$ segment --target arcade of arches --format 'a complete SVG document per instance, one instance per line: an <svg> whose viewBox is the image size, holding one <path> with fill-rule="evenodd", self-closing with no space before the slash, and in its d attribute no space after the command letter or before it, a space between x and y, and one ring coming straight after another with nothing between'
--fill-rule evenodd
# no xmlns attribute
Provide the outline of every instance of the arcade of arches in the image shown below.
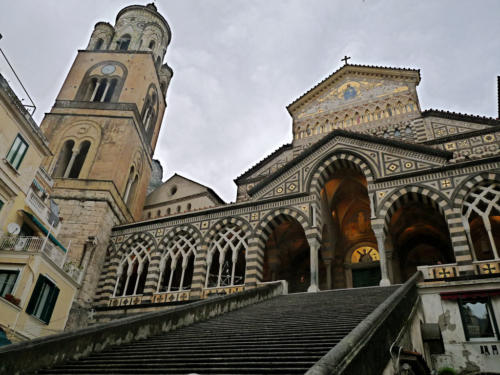
<svg viewBox="0 0 500 375"><path fill-rule="evenodd" d="M322 240L318 256L319 290L380 285L381 277L380 256L375 234L371 227L371 211L366 179L362 173L352 168L340 168L333 172L321 190ZM404 282L416 272L417 266L453 263L455 260L447 224L442 214L434 205L417 195L406 195L395 202L396 208L388 222L384 245L389 278L392 283ZM310 281L310 249L303 227L294 219L288 217L279 224L274 226L266 242L264 253L263 281L287 280L290 292L300 292L307 291Z"/></svg>

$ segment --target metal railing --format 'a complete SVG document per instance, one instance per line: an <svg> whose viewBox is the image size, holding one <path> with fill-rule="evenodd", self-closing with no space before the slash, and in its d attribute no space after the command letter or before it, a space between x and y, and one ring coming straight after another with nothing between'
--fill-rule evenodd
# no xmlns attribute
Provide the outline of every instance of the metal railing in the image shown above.
<svg viewBox="0 0 500 375"><path fill-rule="evenodd" d="M37 216L43 220L44 224L49 226L53 226L51 232L58 233L59 220L54 221L53 219L51 222L51 215L52 211L44 201L38 196L36 192L30 189L26 198L26 202L28 206L35 214Z"/></svg>
<svg viewBox="0 0 500 375"><path fill-rule="evenodd" d="M4 52L0 48L0 73L4 78L21 103L28 113L32 116L36 110L36 106L14 69Z"/></svg>
<svg viewBox="0 0 500 375"><path fill-rule="evenodd" d="M66 262L66 253L59 247L55 245L45 237L21 236L3 235L5 236L0 236L0 250L32 252L45 254L49 258L60 268L76 281L80 284L82 277L82 270L70 262Z"/></svg>

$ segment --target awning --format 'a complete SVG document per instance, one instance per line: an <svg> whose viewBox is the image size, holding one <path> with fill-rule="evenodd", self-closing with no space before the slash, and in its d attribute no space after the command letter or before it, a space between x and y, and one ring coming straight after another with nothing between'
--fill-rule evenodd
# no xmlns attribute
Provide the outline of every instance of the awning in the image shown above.
<svg viewBox="0 0 500 375"><path fill-rule="evenodd" d="M471 291L455 292L440 293L441 299L446 300L454 300L461 299L476 298L496 296L500 296L500 289L496 289L492 290Z"/></svg>
<svg viewBox="0 0 500 375"><path fill-rule="evenodd" d="M48 229L32 214L24 210L21 210L25 216L26 215L46 236L48 233ZM67 252L67 249L51 234L50 233L49 238L53 243L59 247L65 252Z"/></svg>

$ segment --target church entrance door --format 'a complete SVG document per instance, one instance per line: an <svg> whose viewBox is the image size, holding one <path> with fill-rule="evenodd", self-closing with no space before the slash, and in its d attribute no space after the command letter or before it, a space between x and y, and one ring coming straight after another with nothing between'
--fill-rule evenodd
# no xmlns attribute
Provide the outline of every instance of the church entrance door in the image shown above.
<svg viewBox="0 0 500 375"><path fill-rule="evenodd" d="M362 269L352 269L353 286L354 288L358 287L377 286L379 285L381 278L381 273L380 268L377 263L377 266L372 268Z"/></svg>

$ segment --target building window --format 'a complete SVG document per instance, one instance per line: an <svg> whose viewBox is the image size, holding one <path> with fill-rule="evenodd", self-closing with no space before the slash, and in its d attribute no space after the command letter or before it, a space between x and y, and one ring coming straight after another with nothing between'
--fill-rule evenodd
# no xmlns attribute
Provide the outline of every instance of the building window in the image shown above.
<svg viewBox="0 0 500 375"><path fill-rule="evenodd" d="M50 321L54 307L58 298L59 290L53 282L44 276L40 275L38 279L27 307L26 313L30 314L48 324Z"/></svg>
<svg viewBox="0 0 500 375"><path fill-rule="evenodd" d="M4 204L4 202L0 200L0 212Z"/></svg>
<svg viewBox="0 0 500 375"><path fill-rule="evenodd" d="M130 250L125 258L121 262L117 271L117 277L113 297L131 295L142 295L144 292L150 260L150 253L149 255L150 248L145 248L142 244L138 244Z"/></svg>
<svg viewBox="0 0 500 375"><path fill-rule="evenodd" d="M28 145L20 135L18 134L8 153L6 158L9 163L16 169L18 169L25 155L28 148Z"/></svg>
<svg viewBox="0 0 500 375"><path fill-rule="evenodd" d="M489 297L479 297L475 298L459 299L458 301L466 340L484 339L488 338L495 339L497 336L496 332L498 331L491 305L491 301Z"/></svg>
<svg viewBox="0 0 500 375"><path fill-rule="evenodd" d="M6 294L11 294L14 288L17 279L19 274L19 270L0 270L0 296L4 298Z"/></svg>
<svg viewBox="0 0 500 375"><path fill-rule="evenodd" d="M129 44L130 46L131 36L127 34L124 34L117 42L117 50L121 50L125 51L128 50Z"/></svg>
<svg viewBox="0 0 500 375"><path fill-rule="evenodd" d="M95 48L95 50L100 50L102 47L104 42L103 39L99 38L96 43Z"/></svg>

